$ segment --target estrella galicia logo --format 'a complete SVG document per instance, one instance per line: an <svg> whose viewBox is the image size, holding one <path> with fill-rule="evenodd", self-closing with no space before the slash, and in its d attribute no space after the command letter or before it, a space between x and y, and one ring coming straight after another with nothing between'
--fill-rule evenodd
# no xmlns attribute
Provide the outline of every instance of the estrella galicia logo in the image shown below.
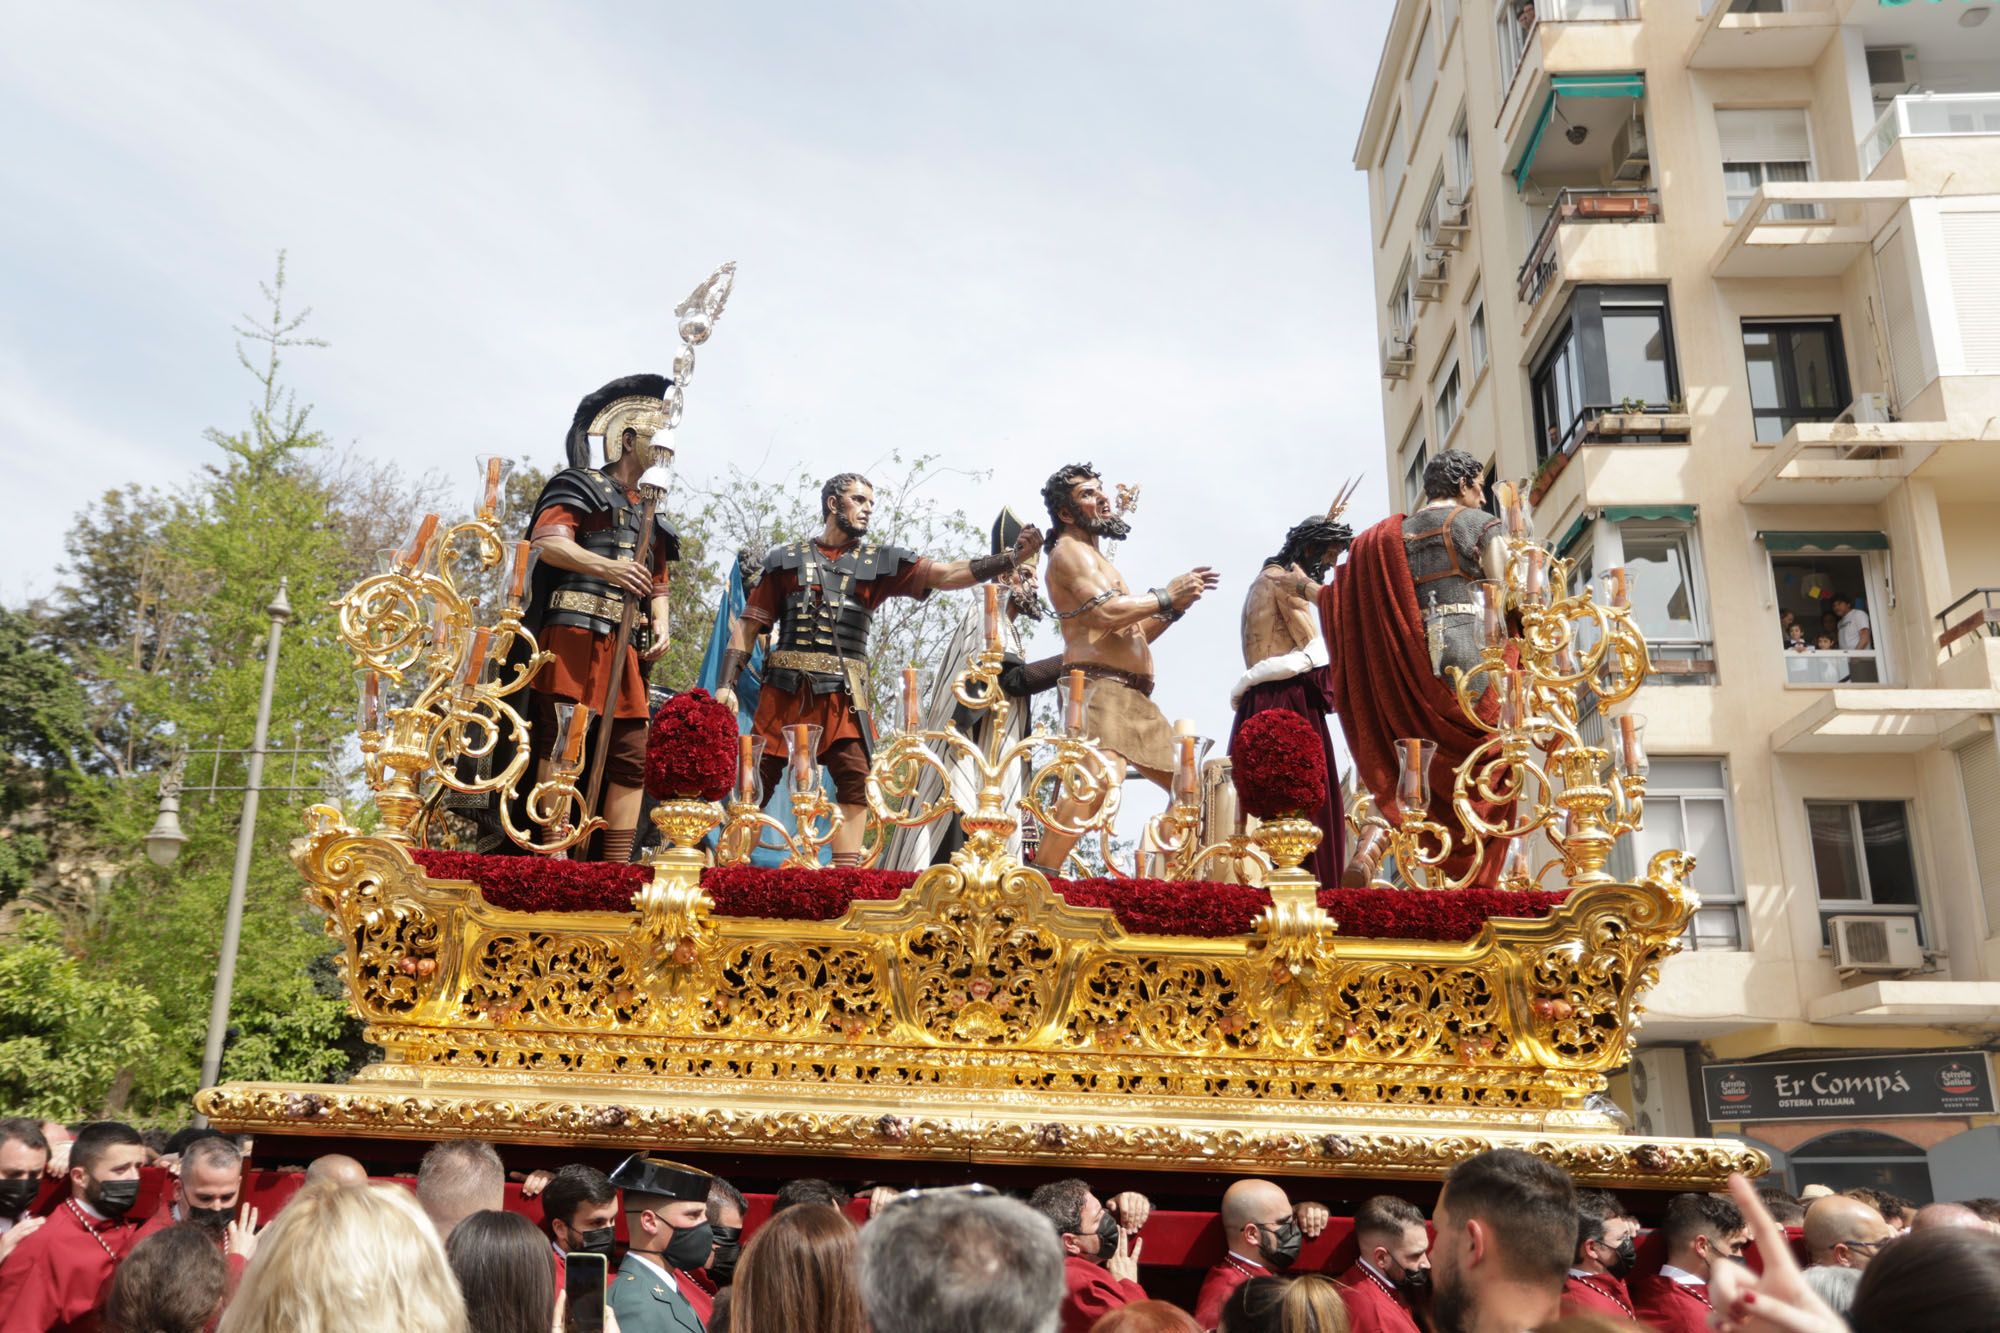
<svg viewBox="0 0 2000 1333"><path fill-rule="evenodd" d="M1717 1088L1723 1102L1732 1104L1748 1101L1752 1095L1749 1081L1742 1074L1731 1072L1721 1076L1718 1081Z"/></svg>
<svg viewBox="0 0 2000 1333"><path fill-rule="evenodd" d="M1955 1061L1939 1071L1936 1077L1939 1088L1948 1095L1965 1096L1973 1094L1976 1088L1976 1079L1973 1071L1964 1065Z"/></svg>

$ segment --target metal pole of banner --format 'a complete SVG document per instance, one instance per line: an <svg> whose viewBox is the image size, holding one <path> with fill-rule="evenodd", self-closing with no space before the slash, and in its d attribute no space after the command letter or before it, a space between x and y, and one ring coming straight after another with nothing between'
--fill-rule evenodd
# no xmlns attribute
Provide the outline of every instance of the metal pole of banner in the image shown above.
<svg viewBox="0 0 2000 1333"><path fill-rule="evenodd" d="M265 669L250 753L233 870L200 1077L200 1087L213 1087L218 1080L225 1042L248 877L252 855L282 626L293 614L287 595L287 581L282 578L276 595L266 609L271 619L265 655Z"/></svg>

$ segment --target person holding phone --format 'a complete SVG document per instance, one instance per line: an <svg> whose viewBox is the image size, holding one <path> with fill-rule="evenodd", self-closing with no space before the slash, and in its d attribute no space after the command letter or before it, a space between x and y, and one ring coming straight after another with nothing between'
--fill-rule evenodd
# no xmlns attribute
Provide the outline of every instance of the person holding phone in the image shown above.
<svg viewBox="0 0 2000 1333"><path fill-rule="evenodd" d="M715 1238L706 1214L711 1177L707 1173L667 1160L634 1153L609 1174L610 1183L622 1191L629 1241L628 1251L609 1287L609 1306L624 1333L704 1333L704 1326L674 1270L699 1268L707 1262ZM573 1293L565 1303L574 1311L579 1301ZM573 1254L570 1269L577 1270Z"/></svg>

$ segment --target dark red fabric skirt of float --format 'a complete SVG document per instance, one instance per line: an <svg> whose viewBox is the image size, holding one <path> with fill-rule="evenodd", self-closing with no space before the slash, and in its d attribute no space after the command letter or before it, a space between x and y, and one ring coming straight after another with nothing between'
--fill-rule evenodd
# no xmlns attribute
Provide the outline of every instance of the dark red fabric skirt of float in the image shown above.
<svg viewBox="0 0 2000 1333"><path fill-rule="evenodd" d="M1229 739L1229 753L1234 756L1238 734L1246 721L1255 714L1271 709L1284 709L1305 718L1318 735L1326 766L1328 798L1324 809L1311 813L1324 837L1305 865L1322 885L1339 885L1346 860L1345 833L1338 774L1327 718L1330 704L1331 668L1322 667L1288 678L1259 684L1246 691L1237 708Z"/></svg>

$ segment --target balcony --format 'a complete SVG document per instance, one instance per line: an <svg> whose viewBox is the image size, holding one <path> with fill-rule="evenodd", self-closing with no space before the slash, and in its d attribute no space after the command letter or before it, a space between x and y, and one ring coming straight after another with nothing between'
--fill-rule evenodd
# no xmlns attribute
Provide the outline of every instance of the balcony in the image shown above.
<svg viewBox="0 0 2000 1333"><path fill-rule="evenodd" d="M1987 167L1983 180L1955 181L1958 193L1978 192L1994 188L1992 141L2000 134L2000 91L1908 94L1895 98L1856 149L1864 179L1916 179L1941 189L1944 176Z"/></svg>
<svg viewBox="0 0 2000 1333"><path fill-rule="evenodd" d="M1840 276L1868 250L1874 237L1906 201L1919 193L1907 180L1765 182L1749 200L1711 262L1711 273L1718 278L1783 278Z"/></svg>
<svg viewBox="0 0 2000 1333"><path fill-rule="evenodd" d="M1703 7L1705 15L1687 55L1687 65L1694 69L1793 68L1808 66L1818 59L1841 24L1832 0L1711 0Z"/></svg>
<svg viewBox="0 0 2000 1333"><path fill-rule="evenodd" d="M1965 640L1972 639L1974 648L1978 648L1977 636L2000 639L2000 587L1979 587L1962 596L1935 617L1939 623L1938 646L1949 655L1955 655Z"/></svg>
<svg viewBox="0 0 2000 1333"><path fill-rule="evenodd" d="M1739 497L1745 504L1870 504L1884 499L1946 443L1939 432L1958 429L1938 422L1895 422L1865 416L1886 417L1879 395L1864 395L1864 403L1849 408L1838 421L1797 421L1774 447L1765 465L1739 488Z"/></svg>
<svg viewBox="0 0 2000 1333"><path fill-rule="evenodd" d="M1497 126L1510 162L1544 110L1553 76L1608 70L1637 70L1644 66L1638 48L1637 0L1520 0L1502 6L1495 14L1503 96Z"/></svg>
<svg viewBox="0 0 2000 1333"><path fill-rule="evenodd" d="M1771 734L1772 749L1780 754L1908 754L1937 750L1977 718L2000 711L2000 689L1903 689L1874 687L1828 689Z"/></svg>
<svg viewBox="0 0 2000 1333"><path fill-rule="evenodd" d="M1656 259L1657 247L1635 247L1620 242L1630 238L1593 238L1585 230L1597 225L1655 223L1661 217L1657 192L1647 187L1606 189L1560 188L1517 274L1517 296L1532 309L1563 274L1571 281L1650 276L1647 259Z"/></svg>

